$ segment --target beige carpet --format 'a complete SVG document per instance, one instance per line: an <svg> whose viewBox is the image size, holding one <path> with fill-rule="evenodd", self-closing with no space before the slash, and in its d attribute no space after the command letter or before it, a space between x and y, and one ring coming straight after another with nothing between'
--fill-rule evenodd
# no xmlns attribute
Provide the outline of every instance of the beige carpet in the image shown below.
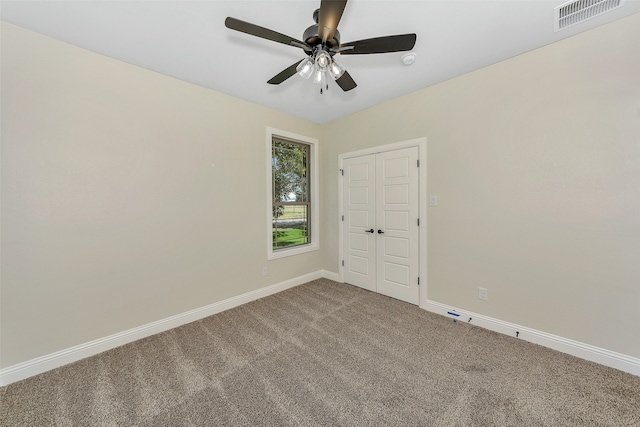
<svg viewBox="0 0 640 427"><path fill-rule="evenodd" d="M316 426L503 426L640 426L640 378L512 338L438 316L418 308L359 288L321 279L2 388L1 426L96 425L195 426Z"/></svg>

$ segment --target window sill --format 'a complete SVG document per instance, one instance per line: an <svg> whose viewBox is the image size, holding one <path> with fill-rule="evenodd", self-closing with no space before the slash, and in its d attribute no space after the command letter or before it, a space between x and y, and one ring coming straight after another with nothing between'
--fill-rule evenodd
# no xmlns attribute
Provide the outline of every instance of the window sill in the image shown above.
<svg viewBox="0 0 640 427"><path fill-rule="evenodd" d="M278 259L301 254L315 251L319 250L319 245L316 243L312 243L307 245L273 251L273 250L269 252L268 257L269 260Z"/></svg>

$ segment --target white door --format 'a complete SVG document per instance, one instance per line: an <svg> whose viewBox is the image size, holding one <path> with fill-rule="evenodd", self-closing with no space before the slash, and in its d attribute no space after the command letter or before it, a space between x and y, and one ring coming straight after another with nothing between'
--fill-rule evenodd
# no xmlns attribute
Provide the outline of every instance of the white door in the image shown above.
<svg viewBox="0 0 640 427"><path fill-rule="evenodd" d="M418 221L419 208L418 199L418 147L376 154L376 206L377 239L377 292L408 302L419 304L418 270L419 272L418 255L419 240Z"/></svg>
<svg viewBox="0 0 640 427"><path fill-rule="evenodd" d="M401 149L344 160L344 231L343 252L345 256L344 281L349 283L414 304L419 304L419 288L418 284L419 268L419 233L418 229L419 197L418 147Z"/></svg>
<svg viewBox="0 0 640 427"><path fill-rule="evenodd" d="M356 158L346 159L343 164L344 175L343 208L345 213L344 218L344 223L343 241L345 258L344 263L344 278L346 282L376 292L376 240L375 229L376 225L375 188L375 176L376 156L373 154Z"/></svg>

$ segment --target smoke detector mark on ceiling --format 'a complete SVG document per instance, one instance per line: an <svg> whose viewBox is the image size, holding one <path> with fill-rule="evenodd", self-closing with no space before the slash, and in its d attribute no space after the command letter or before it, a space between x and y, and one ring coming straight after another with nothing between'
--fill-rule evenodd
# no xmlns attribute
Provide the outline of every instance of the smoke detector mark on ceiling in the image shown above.
<svg viewBox="0 0 640 427"><path fill-rule="evenodd" d="M574 0L558 6L554 9L554 23L556 32L579 23L586 20L600 15L623 6L626 0Z"/></svg>
<svg viewBox="0 0 640 427"><path fill-rule="evenodd" d="M413 52L411 52L403 55L402 55L401 59L404 64L406 65L410 65L414 63L417 55Z"/></svg>

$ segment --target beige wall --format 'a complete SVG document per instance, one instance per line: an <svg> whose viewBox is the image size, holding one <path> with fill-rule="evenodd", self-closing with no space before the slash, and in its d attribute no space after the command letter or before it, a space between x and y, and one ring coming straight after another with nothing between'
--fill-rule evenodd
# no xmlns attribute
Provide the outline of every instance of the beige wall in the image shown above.
<svg viewBox="0 0 640 427"><path fill-rule="evenodd" d="M640 14L616 22L397 99L334 122L323 128L323 163L327 171L336 171L338 154L424 136L428 139L428 188L421 196L438 195L438 206L428 209L428 299L640 358L640 127ZM337 212L337 173L326 173L323 183L325 227L324 268L335 271L338 267ZM478 300L479 286L489 288L489 301Z"/></svg>
<svg viewBox="0 0 640 427"><path fill-rule="evenodd" d="M640 358L640 352L640 254L640 15L636 15L322 126L79 49L3 23L2 28L2 185L1 368L202 306L320 269L338 272L337 158L340 153L426 136L428 140L428 194L438 194L439 205L428 212L428 299ZM265 128L269 126L321 139L321 252L266 262L265 202ZM489 301L478 301L477 286L489 288ZM261 267L269 265L269 277L261 278Z"/></svg>
<svg viewBox="0 0 640 427"><path fill-rule="evenodd" d="M281 260L266 262L265 159L267 126L317 138L321 129L318 125L49 39L7 24L2 24L2 211L1 366L5 367L180 313L322 268L317 252ZM269 266L269 277L262 278L262 266Z"/></svg>

